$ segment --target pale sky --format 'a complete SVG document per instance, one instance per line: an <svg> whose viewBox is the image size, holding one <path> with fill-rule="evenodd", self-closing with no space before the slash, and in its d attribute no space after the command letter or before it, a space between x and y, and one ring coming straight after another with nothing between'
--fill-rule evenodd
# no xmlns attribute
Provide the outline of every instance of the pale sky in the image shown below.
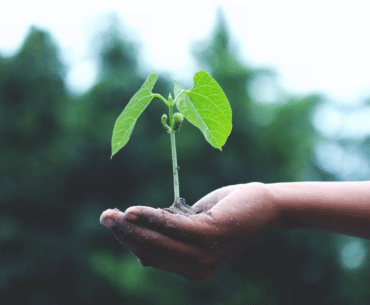
<svg viewBox="0 0 370 305"><path fill-rule="evenodd" d="M189 51L193 42L207 38L214 27L217 7L221 6L224 10L232 36L238 44L241 57L248 64L254 67L271 67L278 72L278 84L288 92L306 93L319 92L331 99L348 104L356 103L370 95L370 44L369 40L370 20L368 13L368 0L335 1L327 0L298 1L291 0L252 0L200 1L188 0L176 5L174 1L127 1L119 0L91 1L67 0L55 2L37 0L31 1L8 1L0 12L0 55L11 55L18 49L28 32L30 25L35 25L51 32L62 51L63 58L69 69L67 80L70 88L76 92L83 92L93 84L96 70L89 53L89 44L96 29L104 23L103 15L112 12L117 12L125 27L125 32L135 40L140 42L142 63L147 69L144 73L167 71L171 76L190 81L193 74L197 69Z"/></svg>

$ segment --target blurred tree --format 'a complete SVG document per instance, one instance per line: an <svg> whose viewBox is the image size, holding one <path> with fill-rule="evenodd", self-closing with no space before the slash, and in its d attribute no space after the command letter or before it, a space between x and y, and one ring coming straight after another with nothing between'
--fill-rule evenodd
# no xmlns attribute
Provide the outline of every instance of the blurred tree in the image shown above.
<svg viewBox="0 0 370 305"><path fill-rule="evenodd" d="M99 29L103 31L99 34L94 42L93 48L97 51L99 58L99 72L100 80L107 80L115 82L122 86L122 83L134 83L129 72L137 72L138 68L137 58L136 58L138 50L136 44L125 39L123 39L124 35L121 30L123 27L116 12L105 16L108 25L106 29Z"/></svg>
<svg viewBox="0 0 370 305"><path fill-rule="evenodd" d="M1 72L0 94L2 121L1 136L3 140L3 144L7 149L2 151L1 166L1 171L6 182L2 185L7 189L0 193L8 199L24 198L25 194L34 195L33 200L39 196L40 187L36 184L32 185L28 183L31 176L37 178L41 184L47 180L50 173L50 161L45 155L46 150L52 148L58 129L57 111L66 97L66 91L63 80L64 70L58 58L58 51L48 34L37 29L32 28L19 53L13 57L1 60ZM11 195L7 186L14 185L14 191Z"/></svg>
<svg viewBox="0 0 370 305"><path fill-rule="evenodd" d="M97 219L102 207L93 216L93 223L89 212L93 211L94 204L87 205L83 200L78 207L72 208L73 203L64 200L65 193L69 191L64 188L70 176L74 157L73 145L67 146L76 139L72 133L66 133L63 114L74 110L68 107L75 101L70 101L64 82L64 68L59 59L59 52L48 33L32 27L19 53L10 58L0 58L0 110L2 121L1 135L3 147L0 160L1 181L0 220L1 226L0 245L1 249L0 264L0 299L2 304L76 304L87 300L93 304L100 304L109 298L113 300L123 300L115 289L101 281L97 275L90 271L87 251L89 241L87 233L99 227Z"/></svg>

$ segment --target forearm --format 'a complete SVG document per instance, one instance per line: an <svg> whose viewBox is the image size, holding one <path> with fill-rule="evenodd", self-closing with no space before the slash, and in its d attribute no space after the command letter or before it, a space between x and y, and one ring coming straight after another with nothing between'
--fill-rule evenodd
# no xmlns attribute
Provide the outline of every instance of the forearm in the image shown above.
<svg viewBox="0 0 370 305"><path fill-rule="evenodd" d="M266 184L269 193L273 202L278 206L282 227L288 229L309 229L325 231L370 239L370 181L364 182L304 182L286 183Z"/></svg>

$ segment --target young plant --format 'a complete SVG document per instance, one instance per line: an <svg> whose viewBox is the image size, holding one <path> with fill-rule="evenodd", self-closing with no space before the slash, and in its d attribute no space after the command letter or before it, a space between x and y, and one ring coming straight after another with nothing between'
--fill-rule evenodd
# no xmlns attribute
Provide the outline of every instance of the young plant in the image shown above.
<svg viewBox="0 0 370 305"><path fill-rule="evenodd" d="M172 206L165 210L176 213L194 214L190 206L186 205L184 199L180 197L178 171L175 137L176 132L178 132L182 123L185 118L202 132L206 140L214 147L221 150L231 132L232 126L232 113L230 105L225 94L217 82L205 71L199 71L194 76L194 86L189 90L184 90L174 79L174 100L170 93L167 101L161 94L151 93L158 77L155 73L150 74L140 89L130 100L123 111L117 119L114 126L112 138L112 151L111 158L122 148L127 144L137 120L141 114L149 104L153 98L157 97L165 103L169 109L169 126L167 123L168 116L164 113L161 120L163 126L170 136L172 156L174 184L174 202ZM175 104L179 112L174 113L174 108Z"/></svg>

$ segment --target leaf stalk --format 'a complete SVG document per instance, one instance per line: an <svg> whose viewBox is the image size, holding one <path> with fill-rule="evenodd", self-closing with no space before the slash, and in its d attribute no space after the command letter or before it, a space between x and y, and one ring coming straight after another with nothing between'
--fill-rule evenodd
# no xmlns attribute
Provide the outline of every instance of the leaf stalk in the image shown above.
<svg viewBox="0 0 370 305"><path fill-rule="evenodd" d="M152 94L153 98L156 97L160 99L169 107L170 107L170 105L169 101L166 100L162 95L158 94Z"/></svg>

